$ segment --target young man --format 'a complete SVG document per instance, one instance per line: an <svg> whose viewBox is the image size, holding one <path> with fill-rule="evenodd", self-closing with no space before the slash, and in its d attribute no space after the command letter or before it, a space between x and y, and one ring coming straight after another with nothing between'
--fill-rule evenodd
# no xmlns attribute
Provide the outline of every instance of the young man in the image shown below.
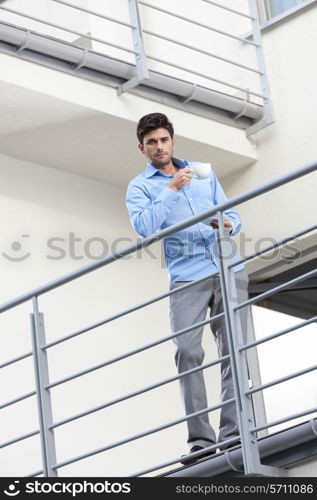
<svg viewBox="0 0 317 500"><path fill-rule="evenodd" d="M137 126L137 134L140 152L145 155L148 162L146 169L129 183L126 201L132 224L135 230L140 236L145 237L200 213L225 201L226 197L216 176L212 171L209 177L202 179L193 178L192 167L199 162L189 162L173 157L173 148L175 144L173 125L163 113L152 113L142 117ZM169 274L171 289L218 272L218 264L215 240L216 222L213 227L201 222L180 231L164 239L164 250L166 263ZM209 307L211 316L221 313L223 309L219 274L170 296L170 314L172 331L176 332L205 319ZM180 373L201 365L204 357L202 342L203 326L174 338L176 349L175 359L179 374ZM211 446L217 442L215 431L210 425L208 413L188 419L188 444L192 453L202 450L198 457L186 456L181 463L190 464L201 458L214 453L214 451L203 452L204 448ZM180 387L185 410L187 415L204 409L208 407L203 372L201 370L180 379ZM226 439L236 438L239 434L235 404L231 403L222 407L218 443ZM217 344L219 356L224 356L229 353L224 318L211 322L211 329ZM221 363L221 401L231 399L234 395L231 370L229 360ZM247 299L247 276L242 265L234 267L239 303ZM229 209L224 212L224 224L231 235L237 234L241 227L239 216L235 210Z"/></svg>

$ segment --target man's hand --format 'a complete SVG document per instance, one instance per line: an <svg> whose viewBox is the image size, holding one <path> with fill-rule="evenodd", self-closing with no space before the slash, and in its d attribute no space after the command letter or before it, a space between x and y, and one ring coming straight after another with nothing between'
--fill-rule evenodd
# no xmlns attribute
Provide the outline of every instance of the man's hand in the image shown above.
<svg viewBox="0 0 317 500"><path fill-rule="evenodd" d="M232 223L229 219L224 216L223 218L224 222L224 227L228 229L230 233L232 231L233 227ZM213 220L211 223L211 225L214 229L218 229L219 227L218 222L217 220Z"/></svg>
<svg viewBox="0 0 317 500"><path fill-rule="evenodd" d="M188 166L182 169L181 169L175 174L173 178L168 185L168 187L176 192L181 189L185 186L189 184L191 180L193 174L191 169Z"/></svg>

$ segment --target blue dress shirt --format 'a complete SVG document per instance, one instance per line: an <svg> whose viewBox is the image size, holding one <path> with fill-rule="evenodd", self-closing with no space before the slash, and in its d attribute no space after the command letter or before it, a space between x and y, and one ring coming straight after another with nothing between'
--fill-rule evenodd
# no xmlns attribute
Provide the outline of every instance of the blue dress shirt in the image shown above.
<svg viewBox="0 0 317 500"><path fill-rule="evenodd" d="M131 222L135 230L141 237L145 237L214 207L227 199L221 186L214 172L206 178L198 178L192 177L190 184L176 192L167 186L173 177L163 173L149 163L145 170L131 181L128 186L126 200ZM165 259L171 285L176 281L190 281L202 278L217 271L219 267L215 231L212 227L200 222L175 233L163 239ZM231 235L235 235L240 231L241 225L238 213L233 209L228 209L223 212L233 225ZM173 164L179 168L190 167L201 162L189 162L173 157ZM243 263L234 267L234 271L238 271L244 268ZM238 257L235 250L231 260L237 261Z"/></svg>

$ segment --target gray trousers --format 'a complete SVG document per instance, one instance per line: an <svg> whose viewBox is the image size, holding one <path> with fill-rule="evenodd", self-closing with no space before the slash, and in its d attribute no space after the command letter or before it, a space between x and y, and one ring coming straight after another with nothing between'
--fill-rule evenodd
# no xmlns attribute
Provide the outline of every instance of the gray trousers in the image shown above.
<svg viewBox="0 0 317 500"><path fill-rule="evenodd" d="M198 322L205 320L208 308L210 308L210 317L223 312L223 306L219 274L211 278L170 296L170 317L172 331L176 332ZM173 339L176 347L175 360L178 371L180 373L201 365L205 355L202 345L203 326ZM203 370L179 379L182 398L186 415L199 411L208 407ZM190 448L195 445L206 447L217 442L216 434L209 421L208 412L198 417L191 418L187 421L188 431L188 443ZM239 433L235 402L223 407L221 411L218 442L237 436ZM209 324L217 345L219 357L227 355L229 351L224 317ZM234 397L234 393L230 361L226 360L221 363L221 402ZM239 304L248 299L248 278L244 269L235 273L236 284ZM242 307L241 314L242 328L246 338L247 320L247 309ZM179 281L173 284L171 289L184 285L187 282Z"/></svg>

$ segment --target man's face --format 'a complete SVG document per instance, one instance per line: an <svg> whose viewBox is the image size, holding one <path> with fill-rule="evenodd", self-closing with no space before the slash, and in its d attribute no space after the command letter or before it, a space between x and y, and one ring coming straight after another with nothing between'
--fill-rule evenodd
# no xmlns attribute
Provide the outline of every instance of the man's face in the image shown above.
<svg viewBox="0 0 317 500"><path fill-rule="evenodd" d="M154 167L159 169L163 168L170 163L173 155L173 149L175 142L175 138L172 139L168 130L163 128L153 130L144 136L143 145L139 144L139 149L146 157L151 163Z"/></svg>

